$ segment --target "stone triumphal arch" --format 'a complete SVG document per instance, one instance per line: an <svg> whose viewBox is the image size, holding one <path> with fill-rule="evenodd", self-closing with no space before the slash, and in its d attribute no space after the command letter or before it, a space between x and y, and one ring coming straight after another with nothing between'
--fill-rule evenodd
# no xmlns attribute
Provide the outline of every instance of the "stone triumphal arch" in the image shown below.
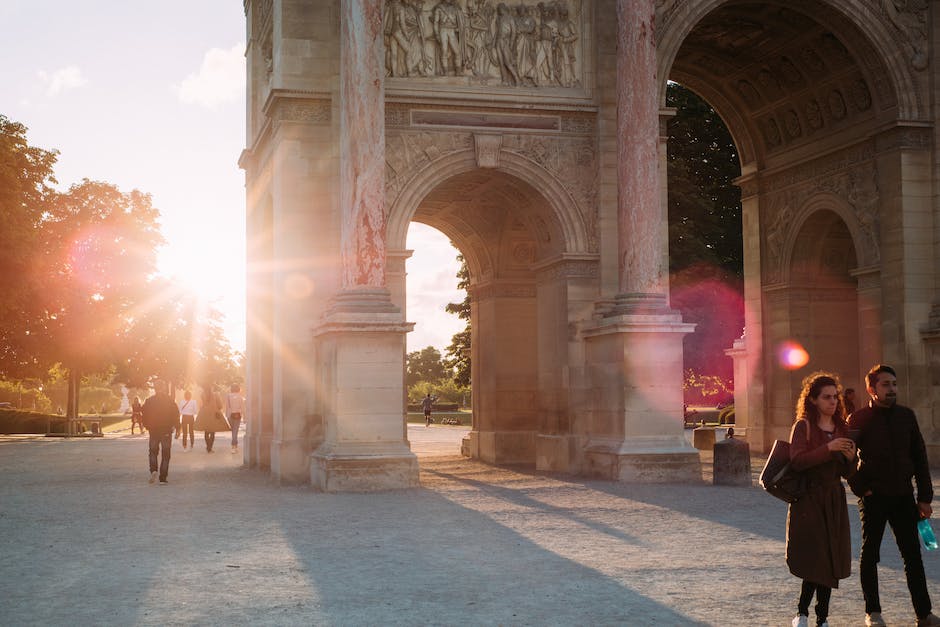
<svg viewBox="0 0 940 627"><path fill-rule="evenodd" d="M682 339L693 330L669 304L665 160L666 82L673 79L703 96L725 120L740 153L746 328L726 353L734 362L738 429L757 450L788 433L797 382L811 368L837 369L848 385L862 389L865 369L877 361L891 362L902 372L902 396L916 409L932 453L939 452L940 350L940 214L937 203L936 56L929 45L937 25L923 0L795 0L763 2L710 0L324 0L245 0L248 29L248 146L240 161L246 172L249 252L248 431L246 460L284 483L307 483L329 492L416 486L418 465L407 440L403 365L409 322L405 309L407 225L416 220L436 228L456 242L470 267L474 422L462 452L486 461L627 481L696 480L699 465L682 429ZM791 371L777 357L788 341L806 347L810 364Z"/></svg>

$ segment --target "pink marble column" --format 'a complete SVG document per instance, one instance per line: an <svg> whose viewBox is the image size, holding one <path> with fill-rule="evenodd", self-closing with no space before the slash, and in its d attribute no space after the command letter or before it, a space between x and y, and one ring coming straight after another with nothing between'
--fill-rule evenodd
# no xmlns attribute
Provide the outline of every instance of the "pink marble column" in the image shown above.
<svg viewBox="0 0 940 627"><path fill-rule="evenodd" d="M340 67L340 153L342 285L344 290L355 290L384 288L386 284L386 228L384 164L385 146L384 107L384 51L382 13L383 0L341 0Z"/></svg>
<svg viewBox="0 0 940 627"><path fill-rule="evenodd" d="M617 0L618 33L617 64L618 114L617 127L619 144L618 165L618 227L620 262L619 269L619 301L643 307L664 307L667 285L668 255L663 252L668 245L668 225L660 203L659 174L659 119L654 0Z"/></svg>

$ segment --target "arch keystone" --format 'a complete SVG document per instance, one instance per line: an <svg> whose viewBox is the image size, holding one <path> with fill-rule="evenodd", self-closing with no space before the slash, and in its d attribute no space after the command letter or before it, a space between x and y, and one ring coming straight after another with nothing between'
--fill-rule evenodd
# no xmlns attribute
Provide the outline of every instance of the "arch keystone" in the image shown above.
<svg viewBox="0 0 940 627"><path fill-rule="evenodd" d="M475 146L475 153L477 166L481 168L497 168L499 165L499 157L502 141L502 134L484 134L476 133L473 135Z"/></svg>

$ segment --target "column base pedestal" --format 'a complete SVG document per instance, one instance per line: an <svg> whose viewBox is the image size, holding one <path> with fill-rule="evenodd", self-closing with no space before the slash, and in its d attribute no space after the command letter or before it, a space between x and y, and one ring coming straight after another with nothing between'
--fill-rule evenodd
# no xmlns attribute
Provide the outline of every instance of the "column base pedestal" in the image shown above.
<svg viewBox="0 0 940 627"><path fill-rule="evenodd" d="M471 448L475 451L470 456L492 464L533 464L535 460L535 431L473 431L470 435L474 444Z"/></svg>
<svg viewBox="0 0 940 627"><path fill-rule="evenodd" d="M325 492L367 492L414 488L419 486L418 462L415 455L409 451L404 453L379 453L322 452L318 451L310 455L310 482L313 488Z"/></svg>
<svg viewBox="0 0 940 627"><path fill-rule="evenodd" d="M273 438L269 435L261 435L246 433L243 438L242 448L247 451L246 464L252 468L258 468L264 470L270 470L271 466L271 445Z"/></svg>
<svg viewBox="0 0 940 627"><path fill-rule="evenodd" d="M565 473L577 473L575 458L576 439L570 435L552 435L538 434L536 438L536 470L541 471Z"/></svg>
<svg viewBox="0 0 940 627"><path fill-rule="evenodd" d="M585 452L586 473L592 476L625 483L703 483L701 463L698 451L690 447L684 439L674 441L670 438L641 438L637 441L611 442L595 442L588 445Z"/></svg>

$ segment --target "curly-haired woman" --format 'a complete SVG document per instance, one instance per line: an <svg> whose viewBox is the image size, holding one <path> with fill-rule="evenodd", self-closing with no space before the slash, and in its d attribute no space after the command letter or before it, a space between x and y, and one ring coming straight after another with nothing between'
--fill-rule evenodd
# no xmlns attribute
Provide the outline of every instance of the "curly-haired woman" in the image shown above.
<svg viewBox="0 0 940 627"><path fill-rule="evenodd" d="M809 607L815 593L816 625L829 627L827 620L832 589L838 587L839 580L849 576L851 569L851 544L845 491L841 479L855 472L855 443L849 438L838 378L832 373L816 372L805 378L796 408L796 416L790 435L790 455L793 468L804 473L807 481L807 494L789 506L787 521L786 561L791 573L802 579L797 615L792 622L793 627L807 627Z"/></svg>

